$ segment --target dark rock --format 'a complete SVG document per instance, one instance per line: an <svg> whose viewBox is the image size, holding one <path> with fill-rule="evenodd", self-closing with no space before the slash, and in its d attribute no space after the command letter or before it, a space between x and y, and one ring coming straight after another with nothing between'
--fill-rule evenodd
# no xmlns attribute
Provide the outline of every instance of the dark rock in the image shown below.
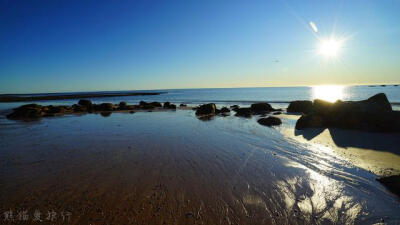
<svg viewBox="0 0 400 225"><path fill-rule="evenodd" d="M236 109L240 107L237 105L233 105L229 107L232 109Z"/></svg>
<svg viewBox="0 0 400 225"><path fill-rule="evenodd" d="M220 113L229 113L230 111L231 110L226 107L222 107L220 111Z"/></svg>
<svg viewBox="0 0 400 225"><path fill-rule="evenodd" d="M143 101L140 101L139 104L139 106L144 107L146 105L148 105L148 103Z"/></svg>
<svg viewBox="0 0 400 225"><path fill-rule="evenodd" d="M176 109L176 105L169 102L165 102L163 106L163 108L170 109Z"/></svg>
<svg viewBox="0 0 400 225"><path fill-rule="evenodd" d="M270 104L266 103L254 103L256 104L252 104L251 107L250 107L253 113L254 114L258 114L267 112L274 111L274 110Z"/></svg>
<svg viewBox="0 0 400 225"><path fill-rule="evenodd" d="M86 112L87 110L88 109L84 106L76 104L75 103L72 107L73 112L79 113L80 112Z"/></svg>
<svg viewBox="0 0 400 225"><path fill-rule="evenodd" d="M92 102L90 100L84 99L80 99L82 100L79 100L78 104L82 106L84 106L88 108L90 108L92 106Z"/></svg>
<svg viewBox="0 0 400 225"><path fill-rule="evenodd" d="M184 104L180 104L180 107L186 107L188 105Z"/></svg>
<svg viewBox="0 0 400 225"><path fill-rule="evenodd" d="M157 102L153 102L149 103L142 101L140 101L139 105L141 108L148 109L153 109L157 107L162 107L161 103Z"/></svg>
<svg viewBox="0 0 400 225"><path fill-rule="evenodd" d="M215 115L216 113L216 107L214 103L208 103L210 104L206 104L199 106L197 110L196 111L196 115Z"/></svg>
<svg viewBox="0 0 400 225"><path fill-rule="evenodd" d="M128 113L133 114L135 113L135 111L131 111Z"/></svg>
<svg viewBox="0 0 400 225"><path fill-rule="evenodd" d="M266 118L262 118L257 121L260 124L266 126L277 126L282 124L281 119L280 119L276 117L270 116Z"/></svg>
<svg viewBox="0 0 400 225"><path fill-rule="evenodd" d="M296 123L296 129L301 129L311 127L317 127L321 128L326 127L331 127L347 129L352 129L383 132L393 132L400 131L400 116L398 112L392 110L391 106L384 93L380 93L366 100L360 101L349 101L345 102L340 100L333 103L321 100L316 100L313 102L312 109L307 114L302 116Z"/></svg>
<svg viewBox="0 0 400 225"><path fill-rule="evenodd" d="M287 112L294 113L307 113L311 111L313 105L312 101L291 101L287 109Z"/></svg>
<svg viewBox="0 0 400 225"><path fill-rule="evenodd" d="M251 117L252 113L252 112L251 108L238 108L234 110L236 112L235 116L242 117Z"/></svg>
<svg viewBox="0 0 400 225"><path fill-rule="evenodd" d="M128 104L124 101L122 101L119 103L119 107L126 107L127 105Z"/></svg>
<svg viewBox="0 0 400 225"><path fill-rule="evenodd" d="M14 109L12 113L8 115L7 116L8 119L34 119L42 117L43 114L41 105L33 104L27 104Z"/></svg>
<svg viewBox="0 0 400 225"><path fill-rule="evenodd" d="M400 197L400 175L392 175L394 176L382 177L377 179L377 181L378 181L388 188L389 190Z"/></svg>
<svg viewBox="0 0 400 225"><path fill-rule="evenodd" d="M162 107L162 104L158 102L152 102L149 104L155 107Z"/></svg>
<svg viewBox="0 0 400 225"><path fill-rule="evenodd" d="M169 102L165 102L163 106L165 108L169 108L171 103Z"/></svg>
<svg viewBox="0 0 400 225"><path fill-rule="evenodd" d="M44 110L42 111L45 111L47 113L53 114L57 114L64 113L65 112L65 108L62 106L55 106L49 105L51 106L48 106L46 111Z"/></svg>
<svg viewBox="0 0 400 225"><path fill-rule="evenodd" d="M114 107L113 108L113 104L109 103L103 103L99 105L100 112L101 111L112 111Z"/></svg>
<svg viewBox="0 0 400 225"><path fill-rule="evenodd" d="M279 111L278 112L274 112L273 115L279 115L283 113Z"/></svg>
<svg viewBox="0 0 400 225"><path fill-rule="evenodd" d="M315 115L303 115L297 120L295 128L297 129L312 128L316 128L323 127L324 125L324 123L322 117Z"/></svg>

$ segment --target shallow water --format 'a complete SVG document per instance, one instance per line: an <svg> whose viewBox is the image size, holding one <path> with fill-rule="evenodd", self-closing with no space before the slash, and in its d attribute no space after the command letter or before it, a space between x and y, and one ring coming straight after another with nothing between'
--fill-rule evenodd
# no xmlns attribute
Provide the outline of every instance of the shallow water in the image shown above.
<svg viewBox="0 0 400 225"><path fill-rule="evenodd" d="M192 110L179 110L175 112L138 112L134 114L114 113L107 117L91 114L80 116L66 116L58 118L45 118L37 122L25 123L0 119L0 211L13 210L71 212L70 224L104 223L113 224L200 224L312 224L329 223L344 224L348 223L369 224L384 221L390 225L400 222L400 205L398 199L375 180L375 174L354 166L338 154L331 151L324 151L312 145L297 141L281 132L285 127L291 127L291 122L285 119L281 129L264 127L256 123L257 116L250 119L234 117L217 117L208 121L197 120ZM54 223L62 224L66 222L59 218Z"/></svg>

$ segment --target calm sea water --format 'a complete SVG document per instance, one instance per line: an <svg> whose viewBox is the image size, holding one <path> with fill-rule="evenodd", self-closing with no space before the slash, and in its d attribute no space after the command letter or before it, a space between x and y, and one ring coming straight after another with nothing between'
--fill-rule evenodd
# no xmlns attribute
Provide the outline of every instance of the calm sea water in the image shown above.
<svg viewBox="0 0 400 225"><path fill-rule="evenodd" d="M220 104L240 104L245 105L254 102L264 101L284 105L293 100L312 100L316 98L324 99L333 101L337 99L346 100L361 100L366 99L378 93L385 93L390 102L394 104L394 108L397 108L400 103L400 86L389 85L387 86L329 86L307 87L276 87L254 88L231 88L209 89L179 89L161 90L168 92L164 94L153 96L130 96L110 98L99 98L91 99L95 102L108 102L117 103L124 100L130 104L136 103L142 100L147 101L158 101L163 102L168 101L176 103L198 104L212 102ZM78 101L76 100L36 101L41 104L73 104ZM1 103L0 108L2 110L14 107L26 103ZM121 91L116 92L94 92L97 93L121 93ZM77 92L73 92L63 94L77 94ZM133 91L124 91L127 92L135 92ZM51 94L42 94L45 95L53 95Z"/></svg>

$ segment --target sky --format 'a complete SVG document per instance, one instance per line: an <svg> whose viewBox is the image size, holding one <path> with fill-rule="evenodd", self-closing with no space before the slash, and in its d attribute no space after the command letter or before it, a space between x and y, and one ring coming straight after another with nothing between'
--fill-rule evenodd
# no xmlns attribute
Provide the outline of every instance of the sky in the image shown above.
<svg viewBox="0 0 400 225"><path fill-rule="evenodd" d="M335 84L345 85L362 84L389 84L400 83L400 4L399 0L305 1L278 0L274 1L214 0L156 1L152 0L134 1L78 1L48 0L28 1L0 0L0 93L37 93L83 91L137 90L151 89L292 86L301 86ZM334 58L321 54L321 43L332 39L341 41ZM310 25L310 21L317 27L317 31Z"/></svg>

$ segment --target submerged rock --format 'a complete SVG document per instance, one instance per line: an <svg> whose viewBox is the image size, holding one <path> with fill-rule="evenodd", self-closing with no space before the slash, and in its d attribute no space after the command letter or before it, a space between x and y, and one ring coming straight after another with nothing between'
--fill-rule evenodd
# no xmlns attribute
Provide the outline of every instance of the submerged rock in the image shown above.
<svg viewBox="0 0 400 225"><path fill-rule="evenodd" d="M215 115L216 113L216 107L214 103L208 103L210 104L205 104L198 107L196 111L196 115L200 116L205 115Z"/></svg>
<svg viewBox="0 0 400 225"><path fill-rule="evenodd" d="M276 117L270 116L266 118L262 118L257 121L260 124L266 126L277 126L282 124L281 119Z"/></svg>
<svg viewBox="0 0 400 225"><path fill-rule="evenodd" d="M311 111L313 105L312 101L311 101L305 100L307 101L294 101L290 102L290 103L287 109L287 112L294 113L307 113Z"/></svg>
<svg viewBox="0 0 400 225"><path fill-rule="evenodd" d="M311 110L299 119L296 124L296 129L332 127L338 128L364 130L367 131L390 132L400 131L400 116L398 111L393 111L389 102L385 94L381 93L366 100L360 101L341 101L339 100L334 103L316 99L313 103Z"/></svg>

